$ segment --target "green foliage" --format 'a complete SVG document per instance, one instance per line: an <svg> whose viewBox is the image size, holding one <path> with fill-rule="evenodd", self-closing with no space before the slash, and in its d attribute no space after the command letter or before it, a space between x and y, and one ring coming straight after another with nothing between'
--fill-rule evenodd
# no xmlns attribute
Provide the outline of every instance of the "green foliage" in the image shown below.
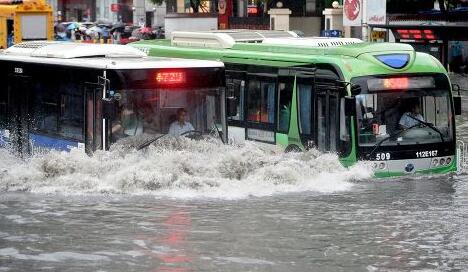
<svg viewBox="0 0 468 272"><path fill-rule="evenodd" d="M192 9L194 13L198 13L203 3L204 2L208 0L190 0L190 6ZM161 5L165 0L148 0L152 3L157 5Z"/></svg>
<svg viewBox="0 0 468 272"><path fill-rule="evenodd" d="M387 12L392 13L417 13L418 11L429 10L433 9L436 0L387 0ZM457 7L457 5L462 3L462 0L443 0L439 1L440 9L443 12L449 11L452 9Z"/></svg>
<svg viewBox="0 0 468 272"><path fill-rule="evenodd" d="M150 3L157 5L161 5L165 0L149 0Z"/></svg>

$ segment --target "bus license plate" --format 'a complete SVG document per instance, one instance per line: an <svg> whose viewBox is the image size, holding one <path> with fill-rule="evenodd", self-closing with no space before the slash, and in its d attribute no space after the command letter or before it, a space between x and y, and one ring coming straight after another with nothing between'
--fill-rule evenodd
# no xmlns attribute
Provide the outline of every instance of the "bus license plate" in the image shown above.
<svg viewBox="0 0 468 272"><path fill-rule="evenodd" d="M437 150L433 150L431 151L422 151L416 152L416 156L417 158L421 158L436 157L438 152Z"/></svg>

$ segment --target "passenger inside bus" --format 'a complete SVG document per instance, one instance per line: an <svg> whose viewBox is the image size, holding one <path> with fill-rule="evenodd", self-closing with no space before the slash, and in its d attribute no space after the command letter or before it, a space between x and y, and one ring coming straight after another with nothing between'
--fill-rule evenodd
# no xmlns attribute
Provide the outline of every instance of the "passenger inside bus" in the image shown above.
<svg viewBox="0 0 468 272"><path fill-rule="evenodd" d="M187 116L187 111L183 108L181 108L177 110L177 120L171 123L168 134L174 136L180 136L190 131L194 131L195 130L192 124L186 120Z"/></svg>
<svg viewBox="0 0 468 272"><path fill-rule="evenodd" d="M129 96L122 92L122 97L118 111L118 117L114 121L112 127L112 135L115 141L128 136L135 136L143 134L143 119L141 113L136 109L139 109L137 101L135 97Z"/></svg>
<svg viewBox="0 0 468 272"><path fill-rule="evenodd" d="M159 133L161 130L161 126L159 121L158 118L156 118L154 110L151 104L147 103L142 106L141 111L141 113L137 116L142 116L143 129L143 133L154 134Z"/></svg>
<svg viewBox="0 0 468 272"><path fill-rule="evenodd" d="M162 135L183 136L187 136L190 138L197 139L203 134L208 134L220 131L219 119L221 102L220 97L216 96L216 89L195 91L189 90L180 90L176 91L170 90L137 89L133 90L122 90L114 91L118 99L119 107L116 109L117 113L112 121L112 130L111 143L119 142L124 145L143 141L148 139L157 138Z"/></svg>
<svg viewBox="0 0 468 272"><path fill-rule="evenodd" d="M117 138L120 138L128 136L135 136L143 134L143 123L137 112L130 106L126 105L121 108L120 113L120 120L113 126L112 131L113 135Z"/></svg>

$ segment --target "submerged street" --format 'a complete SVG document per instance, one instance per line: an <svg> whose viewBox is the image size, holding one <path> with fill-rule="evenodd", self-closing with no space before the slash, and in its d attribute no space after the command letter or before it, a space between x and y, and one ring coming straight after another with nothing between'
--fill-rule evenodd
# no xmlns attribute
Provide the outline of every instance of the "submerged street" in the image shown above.
<svg viewBox="0 0 468 272"><path fill-rule="evenodd" d="M401 272L468 271L468 36L468 0L344 0L319 1L307 0L122 0L116 1L0 0L0 207L0 272L45 271L74 272L202 272L206 271L343 272L365 271Z"/></svg>
<svg viewBox="0 0 468 272"><path fill-rule="evenodd" d="M398 271L431 269L441 271L460 271L467 267L467 253L466 210L468 188L462 177L448 181L435 177L428 180L404 179L391 181L358 183L342 193L325 193L307 192L231 201L202 199L196 200L155 199L151 197L121 196L91 196L35 195L20 193L10 193L2 196L1 245L0 251L2 271L33 270L74 271L267 271Z"/></svg>
<svg viewBox="0 0 468 272"><path fill-rule="evenodd" d="M313 151L300 154L272 154L252 146L228 147L215 143L187 141L176 143L162 142L146 151L129 153L117 150L89 157L78 153L55 153L23 162L3 152L0 179L0 271L265 271L464 271L468 266L468 175L409 177L385 180L371 178L368 166L359 165L349 169L341 167L336 156L319 154ZM468 124L466 115L457 118L458 135L468 142ZM468 100L464 98L464 109L468 109Z"/></svg>

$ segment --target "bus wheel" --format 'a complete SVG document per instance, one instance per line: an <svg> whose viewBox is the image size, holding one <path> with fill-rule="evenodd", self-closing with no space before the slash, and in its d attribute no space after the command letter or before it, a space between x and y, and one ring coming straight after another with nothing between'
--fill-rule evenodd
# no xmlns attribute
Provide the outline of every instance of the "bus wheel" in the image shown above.
<svg viewBox="0 0 468 272"><path fill-rule="evenodd" d="M301 152L302 150L296 145L289 145L285 150L286 153L293 152Z"/></svg>

